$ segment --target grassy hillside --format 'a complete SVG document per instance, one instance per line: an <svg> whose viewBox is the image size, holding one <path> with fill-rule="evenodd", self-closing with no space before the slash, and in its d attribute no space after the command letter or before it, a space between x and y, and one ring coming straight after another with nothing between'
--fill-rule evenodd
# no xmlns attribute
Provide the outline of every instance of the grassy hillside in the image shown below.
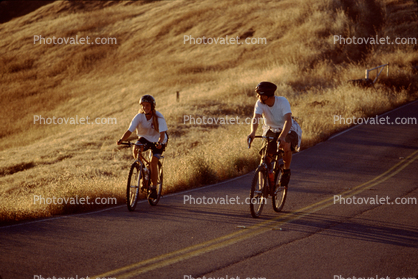
<svg viewBox="0 0 418 279"><path fill-rule="evenodd" d="M353 117L372 116L417 98L417 82L418 48L416 44L378 44L373 45L335 44L333 35L364 37L418 37L418 9L416 1L379 0L361 1L341 0L287 1L190 1L56 1L0 25L0 80L1 84L0 177L0 220L7 221L41 217L86 210L95 206L57 206L33 204L34 194L46 197L117 197L119 205L124 202L126 178L131 157L128 150L118 148L115 144L139 109L138 100L142 94L151 94L157 98L157 108L167 119L170 136L170 145L165 154L165 191L170 192L214 182L246 173L258 163L256 149L246 150L245 139L250 129L250 125L193 125L184 123L184 116L238 118L251 117L256 99L253 90L258 81L268 80L278 84L278 94L290 99L293 114L299 118L303 129L303 148L310 147L349 125L334 125L333 116ZM65 38L76 37L115 38L118 43L95 45L34 44L34 36ZM116 119L116 124L69 125L45 125L33 122L36 116L64 118L79 117ZM347 80L363 78L365 69L390 62L390 77L382 76L373 88L361 88L348 84ZM184 36L220 38L264 38L267 44L184 44ZM176 101L175 91L180 91L180 101Z"/></svg>

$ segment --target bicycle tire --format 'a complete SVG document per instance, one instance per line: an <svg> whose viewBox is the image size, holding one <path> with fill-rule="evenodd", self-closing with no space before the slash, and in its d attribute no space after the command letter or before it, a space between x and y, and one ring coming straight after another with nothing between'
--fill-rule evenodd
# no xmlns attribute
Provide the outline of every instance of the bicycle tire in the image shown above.
<svg viewBox="0 0 418 279"><path fill-rule="evenodd" d="M280 185L280 181L283 169L281 165L281 167L276 174L276 183L277 187L276 187L274 195L272 197L272 204L274 211L279 212L283 209L286 200L287 192L287 187L285 187ZM278 185L277 182L277 181L279 181Z"/></svg>
<svg viewBox="0 0 418 279"><path fill-rule="evenodd" d="M158 174L157 181L157 185L156 189L157 193L157 198L153 199L149 197L151 196L149 194L147 199L150 205L155 206L157 205L160 199L162 191L163 179L163 169L162 164L159 160L157 167L157 171L159 175Z"/></svg>
<svg viewBox="0 0 418 279"><path fill-rule="evenodd" d="M261 214L264 205L267 197L266 197L264 193L265 193L268 186L268 180L267 173L260 167L258 167L254 174L251 185L250 200L250 211L253 218L258 218Z"/></svg>
<svg viewBox="0 0 418 279"><path fill-rule="evenodd" d="M139 190L142 174L142 169L141 165L136 162L131 165L131 166L128 178L127 186L126 199L127 206L129 211L134 211L137 203L139 194Z"/></svg>

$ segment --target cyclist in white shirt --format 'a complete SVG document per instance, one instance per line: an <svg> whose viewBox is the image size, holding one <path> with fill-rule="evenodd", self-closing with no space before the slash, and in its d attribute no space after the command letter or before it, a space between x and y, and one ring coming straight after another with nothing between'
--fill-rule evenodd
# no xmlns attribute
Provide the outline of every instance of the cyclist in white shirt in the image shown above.
<svg viewBox="0 0 418 279"><path fill-rule="evenodd" d="M264 142L263 148L267 148L268 157L267 159L269 164L277 150L277 141L280 140L279 148L283 150L284 152L283 158L284 166L283 174L281 178L281 185L287 187L290 180L290 166L292 158L292 153L298 146L298 135L295 131L291 131L292 125L292 113L288 100L284 97L275 96L274 93L277 89L276 85L270 82L262 82L257 85L256 90L255 90L259 99L255 104L254 115L252 121L251 132L247 139L253 140L261 117L264 121L263 130L263 136L275 137L275 141L268 143L266 139Z"/></svg>
<svg viewBox="0 0 418 279"><path fill-rule="evenodd" d="M118 146L122 141L126 141L135 130L137 131L138 139L137 143L145 144L145 146L141 147L141 151L145 151L151 148L153 156L151 160L151 176L152 190L156 189L158 173L157 172L157 165L160 158L165 149L168 138L166 121L161 113L155 110L156 102L154 98L150 95L143 95L139 102L142 109L132 120L128 130L124 134L121 139L117 141ZM132 153L136 160L138 153L138 148L136 145ZM154 190L151 197L156 194Z"/></svg>

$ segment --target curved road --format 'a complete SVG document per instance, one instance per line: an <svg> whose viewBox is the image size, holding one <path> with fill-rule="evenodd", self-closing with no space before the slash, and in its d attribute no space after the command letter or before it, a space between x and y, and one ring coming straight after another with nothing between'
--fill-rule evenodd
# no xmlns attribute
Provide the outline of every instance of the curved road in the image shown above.
<svg viewBox="0 0 418 279"><path fill-rule="evenodd" d="M269 278L327 278L332 279L353 278L418 278L418 125L358 125L325 142L295 155L292 164L292 176L289 193L283 212L277 214L272 210L270 198L259 219L251 218L248 205L242 204L248 196L252 174L222 183L164 197L156 207L149 206L147 202L139 202L135 212L129 212L124 205L96 212L55 218L0 228L0 275L3 279L16 278L172 278L184 279L199 278ZM383 115L394 121L396 117L418 117L418 101ZM197 204L204 198L213 204Z"/></svg>

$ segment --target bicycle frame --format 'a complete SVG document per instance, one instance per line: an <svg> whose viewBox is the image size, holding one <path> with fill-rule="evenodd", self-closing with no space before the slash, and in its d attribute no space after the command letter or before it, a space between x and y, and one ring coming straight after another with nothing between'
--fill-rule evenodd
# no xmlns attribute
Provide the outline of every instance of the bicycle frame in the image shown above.
<svg viewBox="0 0 418 279"><path fill-rule="evenodd" d="M129 211L133 211L135 208L139 190L146 193L148 202L153 206L157 205L162 193L162 184L163 178L162 161L161 161L164 157L160 155L160 161L158 162L157 169L158 182L155 188L150 188L152 177L151 162L153 154L149 149L146 151L142 151L145 144L139 143L124 142L119 143L128 147L139 147L136 153L134 149L135 160L131 166L130 172L128 177L127 194L127 203ZM149 156L144 156L143 153L149 151ZM131 180L134 174L136 180ZM135 181L133 185L132 181ZM149 157L148 159L145 157Z"/></svg>
<svg viewBox="0 0 418 279"><path fill-rule="evenodd" d="M267 146L262 151L260 163L255 172L251 185L250 197L252 202L251 201L250 207L251 215L255 218L259 217L262 211L263 206L266 202L269 195L272 197L272 201L273 209L278 213L283 207L286 196L287 190L277 182L281 176L283 165L278 162L282 159L284 151L277 149L277 151L269 161L268 158ZM269 143L276 139L274 137L260 136L255 136L255 138L262 138L267 139L268 143ZM273 183L269 177L269 171L273 171L274 174ZM251 138L248 142L249 149L251 145ZM254 198L255 198L256 203L252 203ZM270 169L268 164L272 164ZM278 146L280 145L280 141L278 141Z"/></svg>
<svg viewBox="0 0 418 279"><path fill-rule="evenodd" d="M147 160L143 155L144 152L151 151L149 149L145 151L141 151L141 147L143 147L147 144L144 144L140 143L140 144L128 142L129 143L120 143L123 145L130 146L128 147L138 146L139 148L137 156L138 157L134 159L137 160L134 162L137 162L143 166L149 167L151 163L151 160ZM151 152L150 152L149 156L151 159L152 154ZM163 156L160 157L163 158Z"/></svg>
<svg viewBox="0 0 418 279"><path fill-rule="evenodd" d="M277 153L275 154L274 155L269 164L274 163L273 168L274 172L278 170L279 162L282 159L284 151L279 149L279 146L277 149ZM259 168L260 167L265 171L269 170L267 160L268 155L267 151L267 147L263 149L263 153L261 157ZM260 138L267 139L269 143L274 140L274 137L260 136L255 136L255 138ZM250 148L252 142L248 142L248 148ZM277 146L281 145L280 144L280 139L277 143Z"/></svg>
<svg viewBox="0 0 418 279"><path fill-rule="evenodd" d="M149 167L151 162L151 160L147 160L143 155L144 152L150 151L151 150L144 151L138 150L138 152L136 160L137 161L143 165L144 166ZM133 145L141 147L142 146L144 146L144 144L133 144ZM150 153L148 157L151 157L152 154ZM145 162L146 164L143 163Z"/></svg>

